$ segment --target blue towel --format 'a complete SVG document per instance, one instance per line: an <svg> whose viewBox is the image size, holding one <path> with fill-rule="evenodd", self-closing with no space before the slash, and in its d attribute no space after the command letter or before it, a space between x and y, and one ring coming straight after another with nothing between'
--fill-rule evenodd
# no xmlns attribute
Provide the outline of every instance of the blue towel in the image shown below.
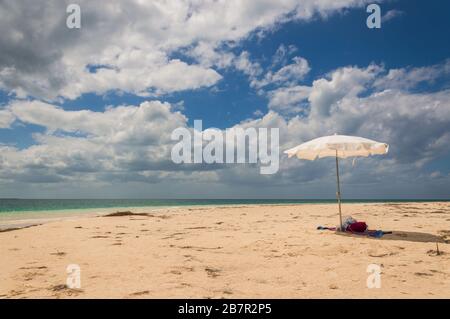
<svg viewBox="0 0 450 319"><path fill-rule="evenodd" d="M369 236L377 238L381 238L384 235L388 233L391 233L389 232L385 232L381 230L377 230L373 231L369 231L368 234Z"/></svg>

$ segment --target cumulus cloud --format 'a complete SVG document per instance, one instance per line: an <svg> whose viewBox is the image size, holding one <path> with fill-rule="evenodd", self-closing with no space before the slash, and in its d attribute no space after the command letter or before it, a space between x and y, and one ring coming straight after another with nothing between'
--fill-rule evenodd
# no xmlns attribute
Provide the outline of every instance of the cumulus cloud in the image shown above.
<svg viewBox="0 0 450 319"><path fill-rule="evenodd" d="M269 92L269 103L268 105L269 109L282 113L297 113L301 111L306 109L305 103L309 97L311 92L311 87L298 85L300 86L283 87Z"/></svg>
<svg viewBox="0 0 450 319"><path fill-rule="evenodd" d="M381 160L371 158L358 161L355 171L348 162L343 162L343 182L359 186L354 190L363 192L365 185L381 182L394 186L401 182L406 192L415 189L412 180L434 191L429 179L441 186L449 186L449 174L435 169L427 174L423 169L428 163L447 155L450 138L450 92L448 86L449 62L423 67L385 70L382 65L354 66L341 67L307 84L303 82L310 70L309 62L297 54L297 48L281 44L265 68L246 51L240 51L239 42L255 32L262 33L292 19L308 20L318 15L324 17L344 8L362 5L370 1L355 0L207 1L109 1L101 6L83 0L78 2L82 9L82 29L70 30L65 27L65 8L70 1L43 1L39 7L30 2L9 0L0 2L0 10L8 13L0 18L0 27L5 31L0 36L0 87L17 98L0 109L0 129L11 127L15 123L44 127L44 132L33 134L34 144L26 147L0 146L0 183L6 184L17 193L36 184L45 191L53 184L52 191L65 189L62 185L67 185L83 194L83 190L99 185L109 190L114 186L118 193L127 195L130 188L134 194L165 196L169 188L179 195L218 194L231 189L242 195L242 187L255 184L259 187L244 188L246 196L258 195L261 187L271 194L290 194L293 184L305 195L312 194L328 183L332 168L326 160L311 163L282 157L278 174L261 176L257 165L175 165L169 157L174 142L170 138L171 132L177 127L188 127L188 119L182 113L183 105L149 101L136 105L108 107L102 111L92 111L88 104L78 111L68 111L53 101L62 98L74 99L90 92L101 94L114 90L145 96L155 96L167 93L213 86L222 79L221 70L233 68L247 75L251 86L268 98L268 112L255 111L251 119L238 123L234 127L279 128L281 151L318 136L336 133L363 136L391 144L390 154ZM415 90L421 85L445 84L432 91ZM158 187L150 188L141 186L158 182ZM30 96L38 99L22 99Z"/></svg>
<svg viewBox="0 0 450 319"><path fill-rule="evenodd" d="M395 89L408 90L413 89L422 84L432 84L441 79L444 81L448 82L448 78L450 74L450 60L446 60L445 62L431 66L419 67L414 68L410 67L399 69L392 69L383 77L377 79L375 86L379 89Z"/></svg>
<svg viewBox="0 0 450 319"><path fill-rule="evenodd" d="M9 128L11 124L14 120L14 117L12 113L8 110L0 110L0 128Z"/></svg>
<svg viewBox="0 0 450 319"><path fill-rule="evenodd" d="M313 104L308 105L311 109L307 116L286 117L277 112L271 111L261 118L246 122L245 125L260 127L278 127L280 131L280 149L285 150L319 136L330 135L335 133L361 136L389 143L391 147L388 155L381 158L364 158L356 161L356 169L352 166L351 161L343 161L343 181L349 190L363 197L370 197L371 193L361 194L362 189L352 188L352 185L364 185L369 192L374 191L368 185L379 184L390 184L398 196L404 196L409 191L417 196L422 196L436 190L429 176L423 173L424 167L429 163L448 155L449 132L450 122L450 90L432 93L411 93L392 90L387 90L360 97L351 94L341 97L326 116L317 116ZM265 185L278 185L285 192L283 186L293 185L307 193L312 185L304 183L317 183L328 186L333 166L331 162L324 160L312 162L289 159L281 156L280 171L277 175L260 178L253 172L241 168L234 178L244 184L248 179L254 183L264 183L265 178L271 180ZM419 192L417 187L412 187L416 183L425 185ZM228 172L218 172L220 175L232 174ZM383 194L383 189L377 191ZM230 175L225 178L230 179Z"/></svg>
<svg viewBox="0 0 450 319"><path fill-rule="evenodd" d="M145 181L147 174L152 171L152 180L156 180L158 176L166 171L175 171L184 169L173 164L170 159L171 132L176 128L186 126L187 119L179 112L171 111L169 104L158 102L145 102L137 106L121 106L107 109L103 112L95 112L87 110L75 111L66 111L56 106L38 101L15 101L8 107L17 120L27 124L38 125L47 128L47 133L34 135L35 145L24 149L19 149L9 146L2 146L0 158L1 167L0 174L2 179L18 181L41 182L53 182L76 179L85 180L95 176L134 179L139 178Z"/></svg>
<svg viewBox="0 0 450 319"><path fill-rule="evenodd" d="M286 86L282 86L269 92L269 109L280 111L287 113L293 113L305 110L304 103L306 99L311 106L309 109L312 114L319 117L328 116L332 107L344 97L356 96L367 89L367 84L373 82L383 68L376 65L371 65L365 69L354 67L344 67L331 72L324 77L313 81L311 86L300 85L292 86L288 81Z"/></svg>
<svg viewBox="0 0 450 319"><path fill-rule="evenodd" d="M173 178L179 181L193 180L197 183L237 183L241 185L257 184L266 187L283 187L297 183L313 183L329 177L330 168L327 161L312 162L289 160L281 155L280 171L274 175L260 176L258 165L175 165L170 158L170 151L175 142L170 139L171 132L178 127L188 127L186 117L168 104L155 101L142 103L138 106L122 106L105 109L102 113L87 110L75 111L66 111L54 105L37 101L14 101L5 108L18 121L46 127L47 132L33 135L37 144L23 149L3 145L0 157L0 176L1 180L54 183L65 181L87 180L109 182L117 180L154 183ZM299 115L286 116L283 110L272 110L265 114L258 113L256 118L243 121L233 127L276 128L280 129L280 147L281 151L316 137L336 133L362 136L391 144L390 153L382 160L371 158L357 161L357 169L353 170L350 164L344 162L344 171L353 172L342 176L345 183L376 183L398 176L420 176L424 181L434 176L421 174L423 166L447 154L450 137L450 90L446 89L436 92L418 93L395 89L385 90L373 89L377 79L385 77L390 72L374 65L364 68L346 67L335 70L325 77L314 81L311 87L290 87L278 92L279 97L273 97L273 101L295 105L295 101L301 99L306 112Z"/></svg>
<svg viewBox="0 0 450 319"><path fill-rule="evenodd" d="M412 87L410 79L423 79L418 75L427 74L426 79L433 79L445 73L444 63L420 68L408 68L395 70L404 76L397 79L390 89L385 88L392 79L392 70L385 70L382 66L372 65L365 68L351 67L344 67L331 72L326 77L315 80L311 86L281 87L269 93L269 113L262 118L254 120L250 125L273 125L280 128L281 146L286 149L319 136L330 135L335 133L362 136L389 143L391 146L389 155L383 160L365 159L358 161L358 170L343 179L347 182L375 182L395 176L408 184L406 176L420 176L422 182L431 187L429 176L423 175L422 170L428 163L449 155L446 145L449 141L450 113L450 91L446 89L432 92L418 92L407 90ZM300 181L311 181L320 179L322 175L314 169L322 167L322 163L293 163L282 160L280 175L285 176L285 181L291 181L294 165L303 172L296 174ZM391 182L398 184L399 180ZM311 169L314 173L309 175Z"/></svg>
<svg viewBox="0 0 450 319"><path fill-rule="evenodd" d="M204 67L215 67L219 69L232 68L241 72L249 78L250 86L260 91L263 88L270 85L274 86L287 85L299 82L309 73L310 69L308 61L302 57L296 56L291 58L291 55L297 51L296 47L292 45L287 46L283 44L279 46L272 58L272 63L267 70L258 62L251 57L249 52L244 50L238 54L229 51L230 47L221 47L217 48L217 44L212 43L201 42L194 46L182 51L187 56L193 58Z"/></svg>
<svg viewBox="0 0 450 319"><path fill-rule="evenodd" d="M91 1L81 0L77 2L81 6L82 29L66 29L66 7L71 1L45 0L36 6L33 1L19 1L8 0L0 2L0 10L5 13L0 21L0 28L8 31L0 34L0 87L21 97L30 96L53 101L59 97L72 99L89 92L101 94L111 90L119 90L141 95L158 94L211 86L222 78L211 65L227 65L230 55L222 55L219 61L211 55L209 63L194 64L171 58L172 54L187 47L195 46L197 51L193 53L205 57L225 42L238 42L256 30L267 30L278 24L294 19L309 19L316 14L323 16L344 8L361 5L366 1L358 0L344 0L306 1L292 0L270 1L145 1L134 0L125 2L118 0L110 1L99 6ZM103 66L92 72L88 66ZM199 43L208 43L208 48Z"/></svg>
<svg viewBox="0 0 450 319"><path fill-rule="evenodd" d="M287 85L298 82L303 79L306 74L310 71L310 68L307 60L301 57L293 57L293 63L284 66L275 72L271 71L265 74L264 78L260 80L254 78L251 82L252 87L260 88L266 86L270 84L282 84Z"/></svg>
<svg viewBox="0 0 450 319"><path fill-rule="evenodd" d="M245 51L243 51L239 56L235 58L233 62L233 66L238 70L242 72L247 75L252 82L256 80L263 72L263 69L259 63L251 61L249 52Z"/></svg>
<svg viewBox="0 0 450 319"><path fill-rule="evenodd" d="M375 65L372 65L364 69L353 67L347 67L341 68L333 72L326 78L322 78L314 81L312 85L311 93L309 97L309 101L311 104L311 111L312 115L324 116L328 116L333 106L344 97L354 97L356 96L365 90L367 83L373 80L380 71L379 67Z"/></svg>

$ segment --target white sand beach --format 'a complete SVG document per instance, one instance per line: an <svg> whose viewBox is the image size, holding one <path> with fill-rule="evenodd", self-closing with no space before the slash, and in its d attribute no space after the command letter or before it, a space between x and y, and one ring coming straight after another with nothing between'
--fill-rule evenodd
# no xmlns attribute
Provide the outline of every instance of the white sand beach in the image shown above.
<svg viewBox="0 0 450 319"><path fill-rule="evenodd" d="M450 298L450 203L446 202L417 203L346 204L343 213L367 222L370 228L394 232L379 239L357 236L339 235L327 230L316 230L317 226L335 226L337 222L337 206L332 204L262 205L165 209L149 213L145 208L133 209L133 213L144 214L109 217L83 217L67 220L54 221L23 229L0 232L0 298ZM78 264L81 271L81 286L78 290L65 287L68 264ZM371 264L379 265L381 270L381 287L368 289L367 284L367 267ZM440 254L435 253L437 241Z"/></svg>

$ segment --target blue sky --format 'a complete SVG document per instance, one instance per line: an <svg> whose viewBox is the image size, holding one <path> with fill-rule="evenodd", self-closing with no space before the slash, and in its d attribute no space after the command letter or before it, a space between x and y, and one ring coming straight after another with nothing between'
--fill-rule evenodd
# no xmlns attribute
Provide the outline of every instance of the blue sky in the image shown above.
<svg viewBox="0 0 450 319"><path fill-rule="evenodd" d="M116 126L105 110L122 106L137 108L147 102L171 104L167 122L176 123L171 117L179 111L186 119L177 118L181 124L191 127L194 119L203 119L203 126L224 129L252 120L257 127L267 122L280 124L282 147L292 146L292 136L300 143L319 134L326 135L333 125L344 134L365 134L374 139L387 139L393 152L385 159L370 159L344 181L357 197L384 197L394 194L399 197L448 197L450 190L449 150L445 143L450 137L450 130L445 128L450 122L449 90L450 26L450 3L439 1L379 1L383 16L390 12L393 18L382 22L382 29L367 29L365 6L350 0L337 7L331 2L320 7L309 1L287 1L281 5L263 3L242 13L229 6L224 9L233 18L230 26L216 18L209 27L188 24L179 26L176 13L185 9L181 7L172 13L169 8L155 21L149 23L153 8L121 7L113 16L99 5L80 2L83 25L78 32L45 21L40 32L33 28L52 15L64 22L65 16L64 3L41 1L26 12L17 4L7 1L2 6L11 16L0 25L18 38L1 35L1 44L9 48L0 57L0 110L4 110L6 124L0 126L0 142L5 148L0 177L0 196L84 197L82 183L92 197L116 197L124 194L124 188L113 186L117 178L127 185L125 197L229 197L295 197L316 190L314 197L333 197L324 175L311 168L313 164L291 164L282 159L280 172L268 181L245 166L203 171L194 169L188 173L162 169L140 170L115 166L123 154L115 153L123 146L107 144L115 138L79 122L78 112L92 111L100 113L99 120ZM103 141L101 147L115 149L100 164L83 166L97 156L79 149L80 164L62 157L65 138L72 143L71 137L80 138L79 143ZM275 73L285 67L295 67L295 59L304 60L308 67L288 79L261 84L270 72ZM350 111L356 104L365 106L367 115L380 121L379 131L368 128L362 113L356 120ZM318 98L292 95L294 102L274 100L274 95L291 90L313 90ZM342 108L338 113L326 118L312 117L313 108ZM375 164L372 175L385 177L371 181L362 191L357 180L371 169ZM156 150L150 148L144 156L141 148L129 150L133 158L125 167L131 167L135 156L140 159ZM308 184L294 192L290 190L298 173ZM395 173L401 176L395 180L395 188L388 191L383 186ZM160 71L175 61L177 70L168 77ZM205 4L195 14L208 16L214 9ZM120 70L116 75L91 76L107 68L111 71ZM44 12L29 21L21 20L33 10ZM430 105L437 106L428 120L421 121ZM421 153L407 150L416 141L419 148L427 148ZM151 134L137 129L132 132L117 132L113 134ZM166 179L178 182L181 186L172 190ZM251 183L262 184L262 193L255 192ZM395 121L383 114L396 109ZM140 118L138 123L119 122L126 126L143 125ZM81 170L76 174L67 174L72 166ZM148 158L157 166L165 160ZM180 75L184 76L178 87L173 84ZM313 15L301 13L303 9L313 10ZM133 66L141 62L144 73ZM27 38L40 43L28 46ZM317 166L325 169L329 163L325 161ZM222 181L223 173L234 180ZM292 130L299 123L304 126L297 131ZM195 184L189 192L184 191L191 183ZM399 111L411 107L411 114ZM67 129L67 123L73 123L74 129ZM233 183L242 185L237 191ZM106 29L97 26L103 21ZM125 19L134 15L131 23ZM58 136L58 142L48 140Z"/></svg>

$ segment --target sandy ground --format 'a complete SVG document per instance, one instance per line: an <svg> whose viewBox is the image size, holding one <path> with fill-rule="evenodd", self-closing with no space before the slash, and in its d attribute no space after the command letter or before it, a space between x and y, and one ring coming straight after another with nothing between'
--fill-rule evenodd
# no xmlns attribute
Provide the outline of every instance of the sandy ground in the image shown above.
<svg viewBox="0 0 450 319"><path fill-rule="evenodd" d="M37 226L0 233L0 298L281 298L419 298L450 298L450 203L429 203L348 204L344 206L345 214L367 222L372 229L390 230L395 232L380 239L342 235L329 231L316 230L317 225L332 226L337 225L336 205L318 205L207 207L169 209L142 215L114 217L94 217L52 222ZM78 264L81 271L81 289L70 289L65 286L67 277L66 269L69 264ZM381 272L381 288L367 288L368 264L380 265ZM436 242L439 242L440 255L436 255ZM146 211L142 209L133 213Z"/></svg>

